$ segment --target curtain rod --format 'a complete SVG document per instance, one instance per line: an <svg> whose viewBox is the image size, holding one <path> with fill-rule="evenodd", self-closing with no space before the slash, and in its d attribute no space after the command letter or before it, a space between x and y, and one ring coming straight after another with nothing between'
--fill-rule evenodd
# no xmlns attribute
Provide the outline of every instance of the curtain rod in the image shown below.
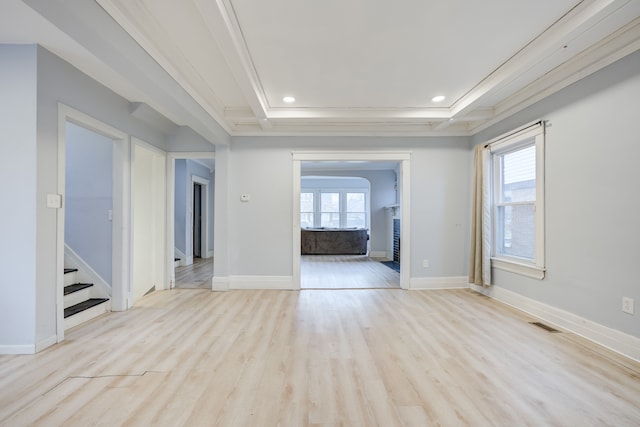
<svg viewBox="0 0 640 427"><path fill-rule="evenodd" d="M483 145L483 148L486 148L495 143L502 140L522 132L527 130L530 128L537 126L544 126L546 120L538 119L538 120L531 122L516 129L503 134L490 140Z"/></svg>

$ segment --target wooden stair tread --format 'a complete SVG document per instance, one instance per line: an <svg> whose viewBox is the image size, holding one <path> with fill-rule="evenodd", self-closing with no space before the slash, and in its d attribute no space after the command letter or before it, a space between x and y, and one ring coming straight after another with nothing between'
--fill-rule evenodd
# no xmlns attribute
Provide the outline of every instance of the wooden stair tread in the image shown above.
<svg viewBox="0 0 640 427"><path fill-rule="evenodd" d="M79 270L75 268L64 268L64 274L66 274L76 272Z"/></svg>
<svg viewBox="0 0 640 427"><path fill-rule="evenodd" d="M93 284L83 283L78 283L70 285L64 287L64 295L68 295L93 286Z"/></svg>
<svg viewBox="0 0 640 427"><path fill-rule="evenodd" d="M79 303L65 309L64 310L64 318L66 318L100 304L108 301L108 298L91 298L80 303Z"/></svg>

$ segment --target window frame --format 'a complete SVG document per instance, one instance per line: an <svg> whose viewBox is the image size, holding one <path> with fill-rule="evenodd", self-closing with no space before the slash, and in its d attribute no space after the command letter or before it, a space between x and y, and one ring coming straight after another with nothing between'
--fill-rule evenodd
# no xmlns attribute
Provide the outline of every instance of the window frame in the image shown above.
<svg viewBox="0 0 640 427"><path fill-rule="evenodd" d="M302 211L302 199L300 202L300 221L302 225L302 214L311 214L312 220L313 218L312 223L315 224L316 216L315 204L316 198L316 193L313 191L301 191L300 193L300 197L301 199L303 194L311 194L312 196L312 207L313 205L312 211Z"/></svg>
<svg viewBox="0 0 640 427"><path fill-rule="evenodd" d="M343 201L342 192L335 190L330 190L322 189L317 191L317 195L319 200L318 204L314 206L314 226L317 226L325 228L342 228L343 205ZM324 194L332 195L337 194L338 203L338 207L337 211L326 211L322 210L323 202L323 196ZM332 217L337 214L338 222L338 227L334 227L323 225L323 218L324 214L330 215ZM315 221L316 211L317 213L318 221Z"/></svg>
<svg viewBox="0 0 640 427"><path fill-rule="evenodd" d="M545 132L543 120L516 130L504 136L497 138L488 144L490 155L489 165L490 169L489 178L491 182L489 185L491 198L490 204L491 226L491 264L493 268L512 272L541 280L545 275L545 227L544 190L545 177L544 172L545 168L544 161ZM500 171L496 169L496 156L502 156L529 146L534 146L536 163L536 184L535 189L536 199L533 203L534 211L534 256L532 260L515 256L497 253L497 239L499 231L498 222L498 206L514 205L518 203L510 203L498 202L498 192L501 188L497 178Z"/></svg>
<svg viewBox="0 0 640 427"><path fill-rule="evenodd" d="M354 228L347 226L347 193L364 193L364 226L361 228L370 229L370 191L367 187L327 188L302 188L300 193L314 193L314 224L312 228L334 228L321 225L321 194L326 193L339 193L339 227L335 228ZM301 210L300 215L303 213Z"/></svg>

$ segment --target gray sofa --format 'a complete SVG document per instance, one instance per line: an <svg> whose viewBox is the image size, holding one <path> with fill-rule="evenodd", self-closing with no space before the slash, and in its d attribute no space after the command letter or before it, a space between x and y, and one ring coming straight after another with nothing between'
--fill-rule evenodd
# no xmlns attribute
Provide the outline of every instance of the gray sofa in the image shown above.
<svg viewBox="0 0 640 427"><path fill-rule="evenodd" d="M369 238L368 229L344 229L322 228L313 228L311 229L301 229L301 254L329 255L350 254L354 254L363 255L367 253L367 242Z"/></svg>

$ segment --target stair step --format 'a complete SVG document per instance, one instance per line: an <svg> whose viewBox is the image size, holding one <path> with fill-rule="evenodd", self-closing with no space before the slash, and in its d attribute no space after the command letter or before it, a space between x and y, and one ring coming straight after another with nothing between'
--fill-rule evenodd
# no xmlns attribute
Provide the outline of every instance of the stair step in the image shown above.
<svg viewBox="0 0 640 427"><path fill-rule="evenodd" d="M64 309L68 308L91 298L92 294L93 285L86 283L74 283L64 287Z"/></svg>
<svg viewBox="0 0 640 427"><path fill-rule="evenodd" d="M78 269L74 268L64 268L64 285L66 286L71 285L78 282Z"/></svg>
<svg viewBox="0 0 640 427"><path fill-rule="evenodd" d="M107 298L91 298L80 303L79 303L65 309L64 310L64 317L65 319L71 316L86 310L103 303L110 300Z"/></svg>
<svg viewBox="0 0 640 427"><path fill-rule="evenodd" d="M75 284L69 285L64 287L64 295L68 295L82 290L93 286L93 284L83 283L77 283Z"/></svg>
<svg viewBox="0 0 640 427"><path fill-rule="evenodd" d="M107 298L92 298L64 309L64 331L89 321L101 315L111 311L111 301Z"/></svg>

